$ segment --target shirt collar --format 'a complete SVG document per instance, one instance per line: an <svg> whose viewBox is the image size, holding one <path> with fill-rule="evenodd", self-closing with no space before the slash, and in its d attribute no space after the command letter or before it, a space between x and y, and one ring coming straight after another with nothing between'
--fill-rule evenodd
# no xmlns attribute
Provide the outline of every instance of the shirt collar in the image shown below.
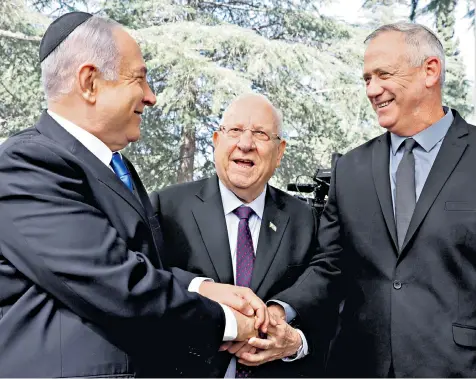
<svg viewBox="0 0 476 379"><path fill-rule="evenodd" d="M230 190L219 180L219 185L223 206L225 216L232 212L237 208L243 205L245 205L252 208L256 215L261 219L263 218L264 209L267 185L265 185L264 189L260 195L254 200L248 204L244 203Z"/></svg>
<svg viewBox="0 0 476 379"><path fill-rule="evenodd" d="M102 162L107 166L109 166L111 162L112 158L112 152L102 141L92 134L68 120L64 118L50 110L47 110L48 114L62 127L82 144L94 155Z"/></svg>
<svg viewBox="0 0 476 379"><path fill-rule="evenodd" d="M412 137L426 152L430 151L436 146L438 142L442 140L445 136L454 119L452 112L449 108L443 107L444 112L447 114L435 123L420 132ZM391 133L391 141L392 151L395 156L400 146L408 137L404 137Z"/></svg>

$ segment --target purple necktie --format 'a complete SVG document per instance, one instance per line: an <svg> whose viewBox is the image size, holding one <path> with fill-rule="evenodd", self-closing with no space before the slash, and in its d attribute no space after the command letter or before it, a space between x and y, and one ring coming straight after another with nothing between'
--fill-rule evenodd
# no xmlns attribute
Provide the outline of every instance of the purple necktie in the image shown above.
<svg viewBox="0 0 476 379"><path fill-rule="evenodd" d="M235 282L237 286L249 287L250 285L255 258L252 238L249 226L249 218L254 212L251 207L241 206L233 211L239 218L238 234L236 252L236 280ZM249 378L251 373L251 368L236 362L236 378Z"/></svg>
<svg viewBox="0 0 476 379"><path fill-rule="evenodd" d="M254 212L251 207L241 206L233 211L239 218L238 234L236 252L236 286L250 287L251 278L255 259L253 246L253 242L249 226L249 218Z"/></svg>

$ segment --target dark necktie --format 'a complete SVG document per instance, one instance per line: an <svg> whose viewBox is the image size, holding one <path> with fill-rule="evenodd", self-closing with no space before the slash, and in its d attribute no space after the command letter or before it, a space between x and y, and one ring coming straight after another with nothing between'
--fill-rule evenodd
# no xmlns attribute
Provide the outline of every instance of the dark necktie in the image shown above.
<svg viewBox="0 0 476 379"><path fill-rule="evenodd" d="M404 143L404 153L397 170L396 175L395 209L395 217L396 221L398 244L400 250L402 246L416 205L415 167L415 161L413 153L413 149L417 143L413 138L407 138Z"/></svg>
<svg viewBox="0 0 476 379"><path fill-rule="evenodd" d="M129 171L126 166L122 159L121 155L117 152L114 152L112 158L111 162L111 166L112 168L115 173L131 192L133 191L133 186L131 177Z"/></svg>
<svg viewBox="0 0 476 379"><path fill-rule="evenodd" d="M238 234L236 252L236 279L235 284L238 286L249 287L251 282L252 273L255 259L252 236L249 226L249 218L254 212L251 207L241 206L233 211L239 218ZM236 378L246 378L251 376L251 368L236 362Z"/></svg>

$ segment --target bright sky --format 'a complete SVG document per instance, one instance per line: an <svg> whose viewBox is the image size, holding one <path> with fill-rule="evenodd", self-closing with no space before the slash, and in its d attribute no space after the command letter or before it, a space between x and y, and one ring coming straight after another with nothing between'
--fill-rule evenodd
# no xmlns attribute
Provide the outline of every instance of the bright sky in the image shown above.
<svg viewBox="0 0 476 379"><path fill-rule="evenodd" d="M459 49L466 67L466 73L469 80L474 81L475 77L475 43L473 30L470 26L470 20L463 17L467 13L466 2L461 0L457 7L456 34L460 42ZM336 0L331 4L323 9L322 13L329 16L336 17L351 23L362 23L362 20L365 20L365 13L361 8L362 0ZM435 29L431 19L425 19L421 17L416 20L433 30ZM402 9L396 8L397 12L400 10L404 12L401 18L394 20L398 21L408 17L409 11L409 6Z"/></svg>

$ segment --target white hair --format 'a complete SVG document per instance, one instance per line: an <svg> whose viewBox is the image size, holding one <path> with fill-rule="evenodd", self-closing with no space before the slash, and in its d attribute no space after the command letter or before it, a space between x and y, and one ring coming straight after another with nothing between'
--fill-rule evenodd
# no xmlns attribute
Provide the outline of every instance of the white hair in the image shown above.
<svg viewBox="0 0 476 379"><path fill-rule="evenodd" d="M121 25L113 20L93 16L76 28L41 64L41 78L47 100L56 100L72 91L75 79L79 66L87 62L95 65L102 74L105 80L113 80L117 79L120 60L118 49L113 33L113 29Z"/></svg>
<svg viewBox="0 0 476 379"><path fill-rule="evenodd" d="M413 52L408 58L410 65L417 67L423 64L428 57L436 56L440 60L441 64L440 85L443 86L445 79L445 53L442 44L436 35L428 28L422 25L415 23L401 22L391 24L383 25L370 34L364 41L366 44L381 34L386 32L393 31L402 32L405 36L405 42L412 48Z"/></svg>
<svg viewBox="0 0 476 379"><path fill-rule="evenodd" d="M283 137L282 133L283 125L283 115L281 111L273 105L271 101L264 95L257 93L245 93L235 98L228 106L225 110L222 117L220 124L222 124L225 116L228 111L234 104L234 103L243 98L249 97L251 96L255 97L260 98L270 105L275 119L275 124L277 132L276 131L277 136L281 138Z"/></svg>

